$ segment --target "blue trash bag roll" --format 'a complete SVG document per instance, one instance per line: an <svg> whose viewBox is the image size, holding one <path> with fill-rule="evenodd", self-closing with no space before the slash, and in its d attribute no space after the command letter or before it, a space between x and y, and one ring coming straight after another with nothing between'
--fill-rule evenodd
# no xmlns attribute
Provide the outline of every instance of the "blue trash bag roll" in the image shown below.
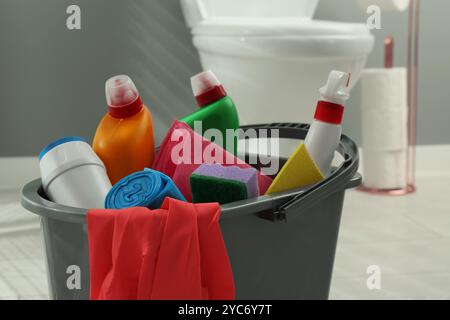
<svg viewBox="0 0 450 320"><path fill-rule="evenodd" d="M122 179L112 187L105 200L105 209L123 209L133 207L146 207L152 209L159 209L166 197L177 199L183 201L187 201L181 193L173 181L167 176L161 172L150 169L145 169L145 170L132 174Z"/></svg>

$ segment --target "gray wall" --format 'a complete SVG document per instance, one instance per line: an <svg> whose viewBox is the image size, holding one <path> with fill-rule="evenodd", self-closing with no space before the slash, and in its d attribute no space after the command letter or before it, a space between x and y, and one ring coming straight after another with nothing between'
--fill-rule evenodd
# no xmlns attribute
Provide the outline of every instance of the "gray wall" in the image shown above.
<svg viewBox="0 0 450 320"><path fill-rule="evenodd" d="M0 156L13 156L36 155L42 147L54 139L67 135L81 135L91 140L99 120L107 112L103 86L106 79L116 74L128 74L134 79L145 101L153 111L157 136L161 139L168 124L175 118L187 114L195 109L189 79L191 75L201 70L196 51L192 46L189 32L185 26L178 0L19 0L0 0ZM82 31L69 31L66 27L66 8L71 4L78 4L82 10Z"/></svg>
<svg viewBox="0 0 450 320"><path fill-rule="evenodd" d="M154 112L157 137L161 138L167 125L175 118L184 115L195 108L189 86L189 76L201 69L198 59L182 17L178 0L1 0L0 8L0 156L13 156L36 155L47 142L65 135L82 135L91 140L97 123L106 111L104 95L104 80L114 74L127 73L134 79L144 99ZM422 38L419 128L419 143L424 144L450 143L450 136L447 123L450 118L448 103L450 92L447 88L450 81L450 38L445 36L450 26L447 16L450 11L450 1L436 0L422 1ZM383 13L383 30L375 31L378 44L368 66L377 67L382 65L382 39L392 33L397 39L396 63L404 66L406 53L406 14ZM366 19L365 12L357 7L354 0L321 0L316 18L360 22ZM355 97L347 109L346 132L358 140L360 133L358 99L355 89ZM79 4L82 9L82 31L68 31L65 27L66 9L69 4Z"/></svg>

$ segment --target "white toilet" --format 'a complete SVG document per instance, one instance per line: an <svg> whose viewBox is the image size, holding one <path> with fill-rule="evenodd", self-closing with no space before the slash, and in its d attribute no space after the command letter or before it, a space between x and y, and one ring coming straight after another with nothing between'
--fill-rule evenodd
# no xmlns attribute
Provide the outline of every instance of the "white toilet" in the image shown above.
<svg viewBox="0 0 450 320"><path fill-rule="evenodd" d="M355 24L312 20L319 0L180 0L186 21L192 32L193 42L199 53L204 70L211 69L220 79L238 107L242 124L281 122L311 122L319 95L317 90L326 82L329 72L333 69L352 73L352 85L355 85L366 62L367 57L373 48L374 38L364 24Z"/></svg>

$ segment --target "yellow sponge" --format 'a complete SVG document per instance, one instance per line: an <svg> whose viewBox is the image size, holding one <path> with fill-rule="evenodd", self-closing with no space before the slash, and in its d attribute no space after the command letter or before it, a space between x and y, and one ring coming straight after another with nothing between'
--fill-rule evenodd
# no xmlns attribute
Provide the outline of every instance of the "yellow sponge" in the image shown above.
<svg viewBox="0 0 450 320"><path fill-rule="evenodd" d="M299 188L319 182L325 179L325 178L318 167L310 156L304 144L301 144L296 150L278 174L265 194L273 194Z"/></svg>

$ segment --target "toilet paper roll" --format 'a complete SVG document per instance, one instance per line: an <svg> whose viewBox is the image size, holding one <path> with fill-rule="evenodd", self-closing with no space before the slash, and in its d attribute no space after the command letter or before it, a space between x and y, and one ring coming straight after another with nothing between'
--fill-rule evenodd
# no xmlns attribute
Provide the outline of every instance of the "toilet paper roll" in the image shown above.
<svg viewBox="0 0 450 320"><path fill-rule="evenodd" d="M358 2L359 6L365 9L372 5L376 5L380 7L382 9L380 10L389 11L404 11L409 7L410 1L411 0L358 0Z"/></svg>
<svg viewBox="0 0 450 320"><path fill-rule="evenodd" d="M407 108L402 109L395 109L384 112L377 110L365 110L362 114L362 144L363 148L368 148L378 150L392 151L404 149L407 144Z"/></svg>
<svg viewBox="0 0 450 320"><path fill-rule="evenodd" d="M408 122L407 118L408 114L407 101L407 70L404 68L395 68L393 69L368 69L364 71L361 77L361 105L362 109L361 113L362 117L362 145L363 149L394 151L406 149L407 145Z"/></svg>
<svg viewBox="0 0 450 320"><path fill-rule="evenodd" d="M363 171L363 182L365 187L374 189L385 190L390 190L403 189L407 187L407 163L408 155L407 150L393 151L388 151L370 150L363 150L363 158L364 162Z"/></svg>

